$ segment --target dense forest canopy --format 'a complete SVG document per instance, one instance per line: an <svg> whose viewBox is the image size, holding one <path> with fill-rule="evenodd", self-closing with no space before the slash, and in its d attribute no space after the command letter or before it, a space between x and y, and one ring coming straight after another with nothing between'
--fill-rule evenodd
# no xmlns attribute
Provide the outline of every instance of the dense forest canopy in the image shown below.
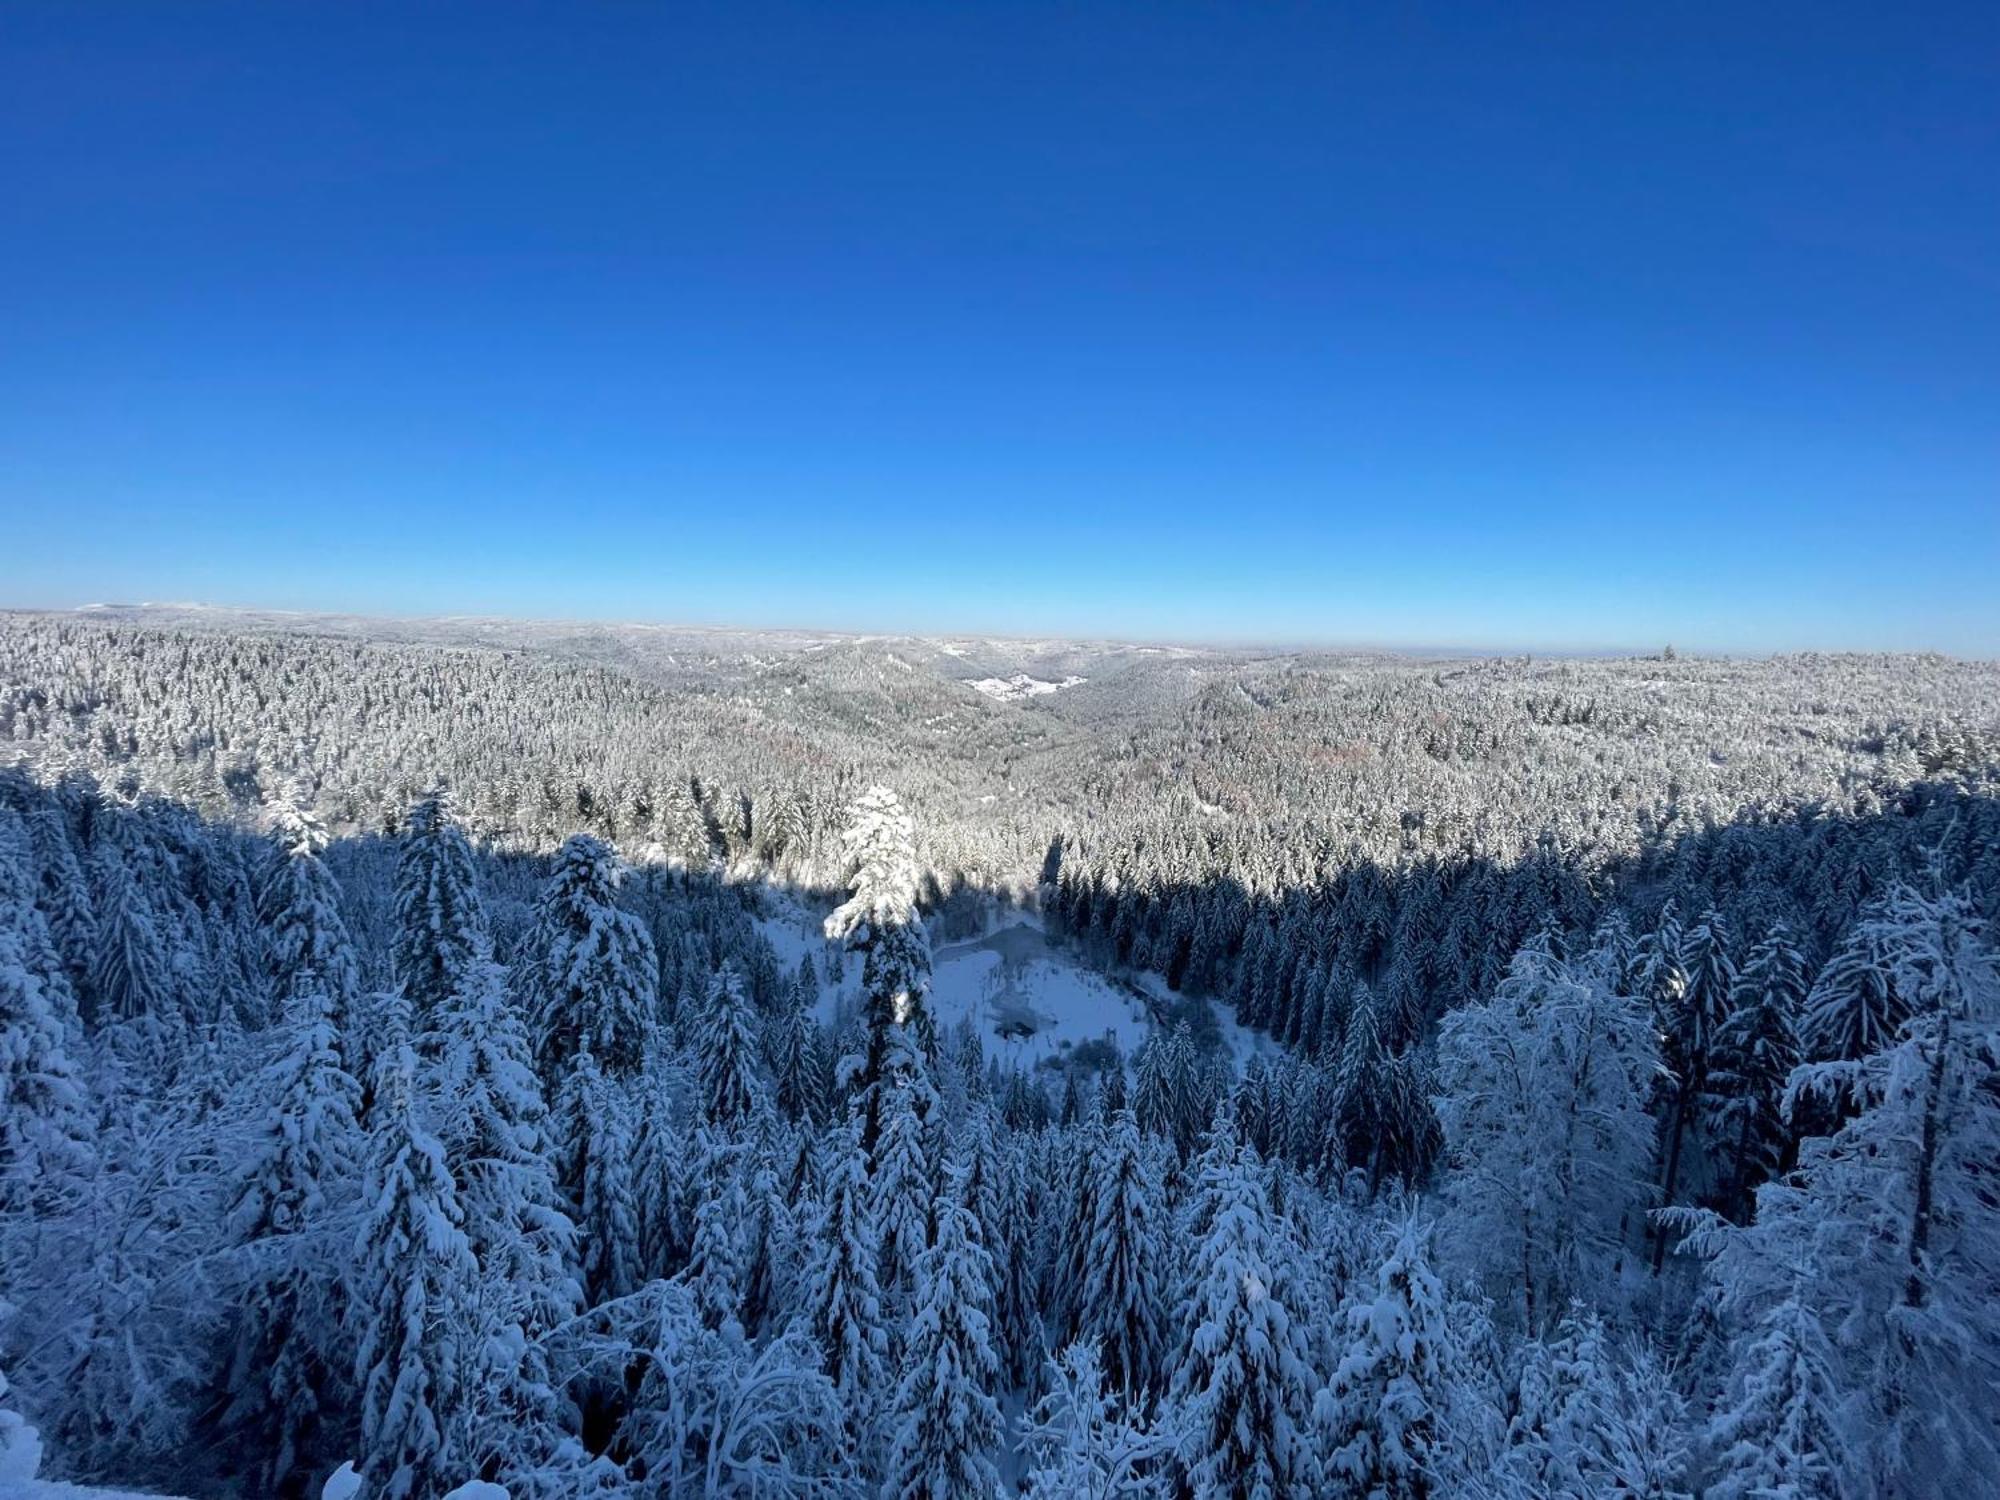
<svg viewBox="0 0 2000 1500"><path fill-rule="evenodd" d="M2000 1487L2000 1205L2000 667L1931 657L1420 659L1079 644L137 614L0 616L0 1378L0 1464L206 1495L311 1495L345 1461L368 1496L436 1496L484 1480L514 1496L1843 1496ZM1108 1039L1023 1062L986 1026L937 1020L933 946L1018 921L1142 1002L1149 1025L1128 1056ZM825 922L812 942L782 946L790 912Z"/></svg>

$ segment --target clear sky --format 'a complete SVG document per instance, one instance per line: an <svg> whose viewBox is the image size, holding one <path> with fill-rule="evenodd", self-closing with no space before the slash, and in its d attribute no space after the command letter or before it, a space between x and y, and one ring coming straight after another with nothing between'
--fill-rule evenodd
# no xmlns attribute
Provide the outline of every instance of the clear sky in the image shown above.
<svg viewBox="0 0 2000 1500"><path fill-rule="evenodd" d="M2000 653L2000 5L1972 4L944 4L11 4L0 11L0 604L174 599L392 613L466 612L859 628L1492 646L1909 647Z"/></svg>

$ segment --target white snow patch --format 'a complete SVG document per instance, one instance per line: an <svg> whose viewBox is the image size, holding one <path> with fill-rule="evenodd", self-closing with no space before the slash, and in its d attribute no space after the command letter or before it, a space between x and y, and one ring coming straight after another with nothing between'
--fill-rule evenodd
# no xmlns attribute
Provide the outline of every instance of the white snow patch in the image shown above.
<svg viewBox="0 0 2000 1500"><path fill-rule="evenodd" d="M1148 1033L1151 1022L1145 1001L1051 947L1035 918L1025 917L981 938L935 946L931 1005L941 1032L970 1017L979 1028L988 1053L1028 1067L1109 1034L1128 1058ZM825 981L820 916L790 897L772 893L757 924L787 974L796 970L800 957L810 951L822 976L817 1016L824 1024L832 1021L841 992ZM859 962L849 958L846 991L858 992Z"/></svg>
<svg viewBox="0 0 2000 1500"><path fill-rule="evenodd" d="M1067 676L1058 681L1035 678L1025 673L1016 673L1006 678L989 678L973 680L967 684L973 689L999 701L1008 702L1051 694L1083 683L1088 679L1078 676Z"/></svg>
<svg viewBox="0 0 2000 1500"><path fill-rule="evenodd" d="M1080 1044L1110 1036L1127 1057L1140 1045L1151 1026L1149 1012L1144 1000L1049 946L1038 922L1027 918L977 940L939 947L934 954L932 1004L941 1031L969 1018L979 1028L989 1052L1030 1067Z"/></svg>

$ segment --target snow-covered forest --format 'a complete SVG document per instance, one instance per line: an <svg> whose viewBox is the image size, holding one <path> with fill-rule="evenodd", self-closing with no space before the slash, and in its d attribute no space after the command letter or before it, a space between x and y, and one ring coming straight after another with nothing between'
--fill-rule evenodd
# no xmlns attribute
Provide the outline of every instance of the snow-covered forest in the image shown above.
<svg viewBox="0 0 2000 1500"><path fill-rule="evenodd" d="M1792 1497L2000 1494L2000 667L1928 657L1425 660L1087 645L139 615L0 616L0 1473L225 1498L333 1494L684 1497ZM1016 926L1141 1018L1133 1027L1022 1046L1033 1007L941 1013L933 983L941 949Z"/></svg>

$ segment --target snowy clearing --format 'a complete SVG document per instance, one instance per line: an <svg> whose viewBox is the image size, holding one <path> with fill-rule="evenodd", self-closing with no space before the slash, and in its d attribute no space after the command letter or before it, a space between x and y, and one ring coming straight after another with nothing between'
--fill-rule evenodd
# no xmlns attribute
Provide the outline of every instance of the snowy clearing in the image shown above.
<svg viewBox="0 0 2000 1500"><path fill-rule="evenodd" d="M1057 680L1037 679L1025 673L1017 673L1005 678L988 678L973 680L968 683L970 687L998 701L1009 702L1052 694L1084 683L1088 679L1073 675Z"/></svg>
<svg viewBox="0 0 2000 1500"><path fill-rule="evenodd" d="M979 1027L989 1055L1031 1067L1083 1043L1110 1035L1128 1058L1144 1038L1151 1024L1145 1001L1050 945L1036 918L1021 915L1009 925L977 939L937 946L933 955L934 970L931 1000L940 1029L948 1031L970 1017ZM827 946L820 931L821 916L787 895L773 894L757 926L789 973L808 952L821 969ZM823 1022L832 1022L842 990L857 991L859 966L851 961L845 987L822 982L817 1014Z"/></svg>

